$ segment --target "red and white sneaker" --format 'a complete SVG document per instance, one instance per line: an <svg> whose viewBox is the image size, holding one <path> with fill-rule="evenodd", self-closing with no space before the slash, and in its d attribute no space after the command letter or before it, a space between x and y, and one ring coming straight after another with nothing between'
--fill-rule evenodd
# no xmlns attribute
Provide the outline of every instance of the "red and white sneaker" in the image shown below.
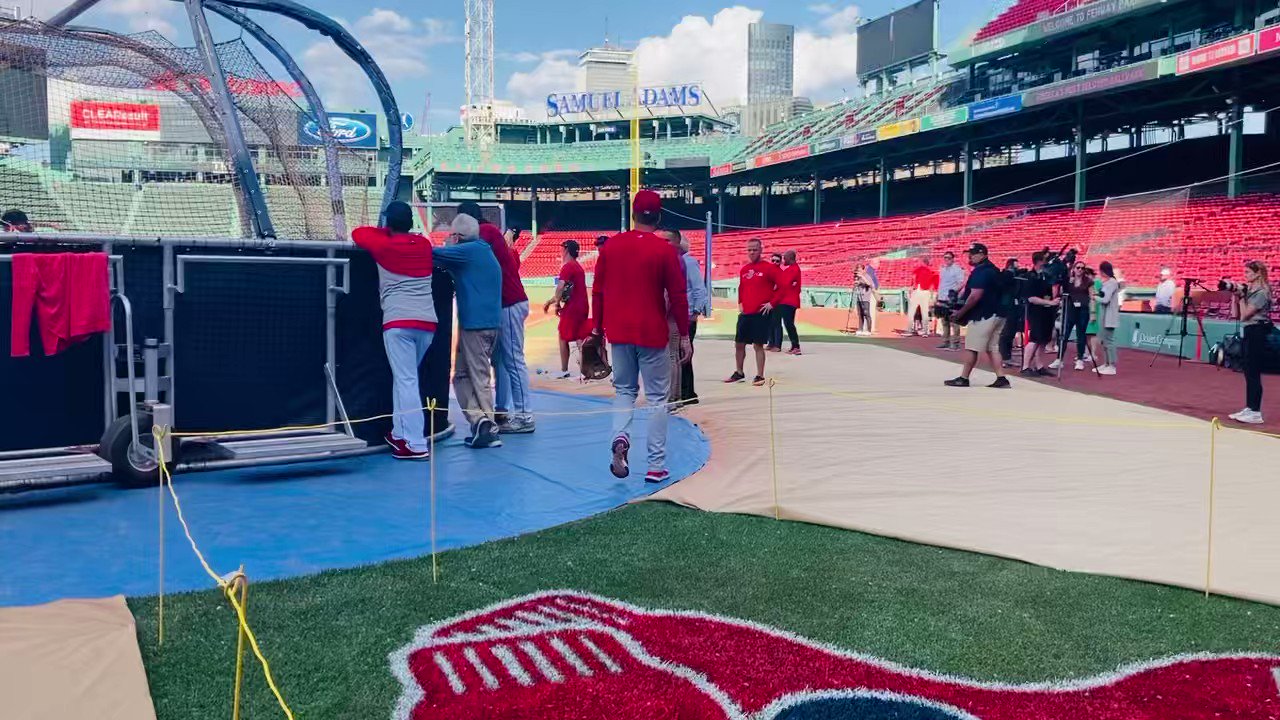
<svg viewBox="0 0 1280 720"><path fill-rule="evenodd" d="M384 442L393 449L401 448L400 447L405 445L405 441L399 438L395 437L391 431L388 431L384 436Z"/></svg>
<svg viewBox="0 0 1280 720"><path fill-rule="evenodd" d="M429 450L419 451L415 451L409 448L407 444L393 449L392 454L393 458L400 460L426 460L430 459L430 454Z"/></svg>
<svg viewBox="0 0 1280 720"><path fill-rule="evenodd" d="M650 470L646 473L645 482L656 484L667 481L670 477L669 472L665 469L660 470Z"/></svg>
<svg viewBox="0 0 1280 720"><path fill-rule="evenodd" d="M788 350L786 354L795 356L799 356L803 354L799 347L795 347Z"/></svg>

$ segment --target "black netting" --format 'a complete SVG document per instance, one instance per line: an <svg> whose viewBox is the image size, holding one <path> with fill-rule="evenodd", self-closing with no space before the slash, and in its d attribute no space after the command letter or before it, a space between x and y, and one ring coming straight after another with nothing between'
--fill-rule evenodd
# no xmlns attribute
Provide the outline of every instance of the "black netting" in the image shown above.
<svg viewBox="0 0 1280 720"><path fill-rule="evenodd" d="M54 28L30 20L0 24L0 205L23 208L40 228L139 236L248 236L250 228L202 61L194 49L178 47L153 31L127 37L94 30ZM294 85L274 79L241 39L218 44L216 48L279 238L333 238L341 225L368 221L379 206L366 181L376 173L376 151L338 148L338 170L345 186L339 194L330 191L323 148L300 142L300 128L314 116Z"/></svg>

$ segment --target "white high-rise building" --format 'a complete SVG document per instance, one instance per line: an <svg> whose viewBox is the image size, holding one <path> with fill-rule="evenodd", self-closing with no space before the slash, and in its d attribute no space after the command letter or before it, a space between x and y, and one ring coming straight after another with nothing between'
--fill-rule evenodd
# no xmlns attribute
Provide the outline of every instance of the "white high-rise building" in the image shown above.
<svg viewBox="0 0 1280 720"><path fill-rule="evenodd" d="M580 89L590 92L629 90L633 82L631 69L634 58L633 51L607 46L591 48L583 52L579 57L583 87Z"/></svg>
<svg viewBox="0 0 1280 720"><path fill-rule="evenodd" d="M748 55L747 59L748 93L743 129L746 134L753 135L759 134L767 125L789 118L793 108L790 102L794 92L794 25L758 22L748 25Z"/></svg>

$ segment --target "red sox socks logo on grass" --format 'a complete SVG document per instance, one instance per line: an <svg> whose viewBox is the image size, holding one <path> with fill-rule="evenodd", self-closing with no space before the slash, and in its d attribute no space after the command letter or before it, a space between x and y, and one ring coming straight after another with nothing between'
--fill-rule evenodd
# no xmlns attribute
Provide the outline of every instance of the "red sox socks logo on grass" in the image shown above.
<svg viewBox="0 0 1280 720"><path fill-rule="evenodd" d="M1248 655L1223 656L1189 655L1122 668L1114 673L1085 680L1019 685L979 682L929 673L816 643L763 625L692 612L656 611L577 592L557 591L518 598L420 630L412 643L391 655L392 668L405 688L396 709L396 720L490 720L498 718L561 720L665 718L712 720L1280 720L1280 656Z"/></svg>

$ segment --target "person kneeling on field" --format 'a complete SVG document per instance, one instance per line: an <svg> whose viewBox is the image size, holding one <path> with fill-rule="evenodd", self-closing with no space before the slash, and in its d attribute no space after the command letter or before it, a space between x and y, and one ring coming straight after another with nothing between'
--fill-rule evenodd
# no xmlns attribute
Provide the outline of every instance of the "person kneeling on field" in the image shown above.
<svg viewBox="0 0 1280 720"><path fill-rule="evenodd" d="M418 370L433 340L437 322L432 292L433 248L429 240L421 235L412 233L412 210L406 203L395 201L388 205L386 211L386 227L360 227L352 231L352 242L371 254L377 264L383 319L383 339L393 378L393 410L392 429L385 437L396 459L428 459L429 447L424 434L424 417L419 389Z"/></svg>
<svg viewBox="0 0 1280 720"><path fill-rule="evenodd" d="M986 245L975 243L968 251L970 264L974 267L966 283L966 299L961 308L952 314L953 323L968 324L965 339L966 353L962 372L959 377L945 381L945 385L953 387L970 387L969 378L982 352L987 354L997 378L988 388L1010 388L1010 383L1003 374L999 340L1005 319L1000 314L1002 290L1001 275L995 265L989 261Z"/></svg>
<svg viewBox="0 0 1280 720"><path fill-rule="evenodd" d="M494 414L491 380L493 371L492 359L501 319L501 268L488 244L479 240L479 223L470 215L460 214L453 220L448 246L435 249L435 261L454 277L457 290L459 333L453 381L456 397L470 425L471 435L463 442L474 449L501 446Z"/></svg>

